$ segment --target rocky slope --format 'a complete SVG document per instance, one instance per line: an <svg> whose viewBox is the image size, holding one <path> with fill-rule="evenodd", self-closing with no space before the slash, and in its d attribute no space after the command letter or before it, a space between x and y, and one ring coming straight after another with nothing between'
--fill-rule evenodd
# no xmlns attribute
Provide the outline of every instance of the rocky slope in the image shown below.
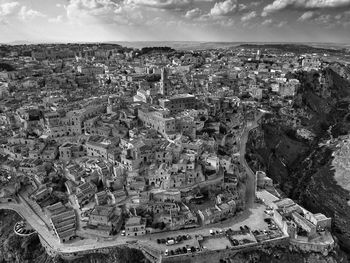
<svg viewBox="0 0 350 263"><path fill-rule="evenodd" d="M112 251L114 252L107 254L91 254L84 257L80 258L70 261L65 261L61 259L59 259L55 262L60 263L114 263L144 263L149 262L144 257L141 251L134 249L124 248L126 249L116 249Z"/></svg>
<svg viewBox="0 0 350 263"><path fill-rule="evenodd" d="M326 256L319 253L306 253L299 251L292 251L287 247L275 247L277 248L270 249L258 250L253 252L236 254L231 260L236 263L291 263L337 263L344 263L348 262L345 254L341 251L337 249L330 254Z"/></svg>
<svg viewBox="0 0 350 263"><path fill-rule="evenodd" d="M45 263L54 263L53 259L48 256L43 248L40 243L39 238L35 235L28 237L20 237L13 232L13 228L15 223L21 219L17 214L11 211L5 210L0 210L0 262L9 262L28 263L32 262Z"/></svg>
<svg viewBox="0 0 350 263"><path fill-rule="evenodd" d="M107 255L103 254L93 254L71 261L66 261L59 258L53 258L46 254L45 249L41 246L40 241L36 234L29 237L21 237L13 233L13 228L16 222L22 219L15 212L6 210L0 210L0 263L64 263L68 262L73 263L131 263L146 262L142 252L134 249L116 249L111 253Z"/></svg>
<svg viewBox="0 0 350 263"><path fill-rule="evenodd" d="M331 166L332 160L332 144L324 145L328 140L346 134L350 131L350 124L348 116L350 87L350 82L331 69L327 69L322 73L326 78L327 83L326 87L320 88L319 73L302 73L297 76L302 84L294 106L295 109L302 109L304 114L297 114L302 111L297 111L296 117L304 127L313 132L316 136L309 141L296 136L296 128L287 124L290 117L277 114L265 116L265 122L260 129L251 134L248 146L249 152L248 157L255 169L263 169L279 186L283 192L313 212L322 212L334 219L333 225L334 233L337 237L342 248L350 253L350 207L347 203L350 199L349 192L336 183L334 176L334 171Z"/></svg>

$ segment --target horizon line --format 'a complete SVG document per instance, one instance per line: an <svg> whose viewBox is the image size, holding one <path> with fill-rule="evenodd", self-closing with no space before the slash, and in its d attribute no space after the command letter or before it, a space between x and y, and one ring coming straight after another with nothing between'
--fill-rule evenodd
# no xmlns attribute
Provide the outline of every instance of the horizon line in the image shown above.
<svg viewBox="0 0 350 263"><path fill-rule="evenodd" d="M188 40L136 40L132 41L120 40L92 41L91 42L87 41L36 41L18 40L7 42L0 42L0 45L24 45L47 44L97 44L110 43L114 44L121 43L141 43L154 42L159 43L163 42L170 43L215 43L229 44L234 43L242 44L249 43L275 44L327 44L346 45L350 45L350 42L323 42L315 41L317 42L307 41L296 41L292 42L288 41L208 41L194 40L196 41ZM23 44L19 43L23 41Z"/></svg>

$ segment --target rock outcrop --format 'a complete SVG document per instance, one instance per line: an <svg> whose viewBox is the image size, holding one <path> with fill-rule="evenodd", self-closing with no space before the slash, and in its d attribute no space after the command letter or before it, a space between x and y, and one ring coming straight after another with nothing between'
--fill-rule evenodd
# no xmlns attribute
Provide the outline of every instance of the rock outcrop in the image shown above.
<svg viewBox="0 0 350 263"><path fill-rule="evenodd" d="M250 162L257 169L263 169L279 186L283 192L313 212L321 212L333 218L333 232L338 239L342 248L350 253L350 207L347 203L350 199L349 192L336 183L334 176L334 171L331 166L333 148L331 141L341 135L348 134L350 126L348 115L349 107L350 81L342 77L331 69L326 69L321 74L316 72L298 74L296 77L301 81L302 86L296 98L294 108L300 110L293 117L298 119L303 127L313 132L316 136L310 140L296 136L296 128L286 124L286 119L292 117L278 114L265 115L265 120L259 131L251 134L249 142L247 146ZM305 114L297 114L301 112Z"/></svg>

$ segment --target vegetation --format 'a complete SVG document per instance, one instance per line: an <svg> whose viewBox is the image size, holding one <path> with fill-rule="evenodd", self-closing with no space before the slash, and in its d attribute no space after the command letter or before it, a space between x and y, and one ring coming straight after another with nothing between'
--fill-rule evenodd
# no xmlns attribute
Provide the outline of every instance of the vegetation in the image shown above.
<svg viewBox="0 0 350 263"><path fill-rule="evenodd" d="M9 63L0 62L0 71L14 71L15 69L12 65L8 64Z"/></svg>
<svg viewBox="0 0 350 263"><path fill-rule="evenodd" d="M331 49L314 47L306 45L298 44L245 44L238 46L242 48L270 49L268 50L275 49L282 51L280 52L285 52L304 53L328 53L339 54L344 52L344 50L340 49Z"/></svg>
<svg viewBox="0 0 350 263"><path fill-rule="evenodd" d="M174 52L175 50L170 47L163 46L165 47L145 47L140 50L140 55L143 55L155 52L165 53Z"/></svg>

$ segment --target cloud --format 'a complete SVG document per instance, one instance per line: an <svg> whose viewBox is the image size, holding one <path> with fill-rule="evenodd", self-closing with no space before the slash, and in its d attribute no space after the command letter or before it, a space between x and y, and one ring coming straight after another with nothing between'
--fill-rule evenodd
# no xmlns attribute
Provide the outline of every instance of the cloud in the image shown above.
<svg viewBox="0 0 350 263"><path fill-rule="evenodd" d="M243 4L239 4L238 7L239 7L239 11L242 11L247 9L248 8L247 5Z"/></svg>
<svg viewBox="0 0 350 263"><path fill-rule="evenodd" d="M45 17L46 15L36 10L31 9L26 7L27 6L22 6L18 14L19 18L24 21L33 19L37 17Z"/></svg>
<svg viewBox="0 0 350 263"><path fill-rule="evenodd" d="M260 24L264 25L268 25L272 24L273 20L271 19L267 19L265 20Z"/></svg>
<svg viewBox="0 0 350 263"><path fill-rule="evenodd" d="M67 11L67 15L69 16L71 15L75 15L75 12L79 13L83 13L91 15L99 15L112 12L120 6L114 2L110 0L70 0L68 5L65 7Z"/></svg>
<svg viewBox="0 0 350 263"><path fill-rule="evenodd" d="M327 14L328 15L324 14L322 15L318 16L320 17L315 18L315 22L316 22L320 24L329 24L331 21L331 17L332 19L331 15Z"/></svg>
<svg viewBox="0 0 350 263"><path fill-rule="evenodd" d="M251 1L250 6L254 7L252 6L256 6L255 7L260 5L262 2L263 1L257 1L256 2L252 2Z"/></svg>
<svg viewBox="0 0 350 263"><path fill-rule="evenodd" d="M214 7L210 10L210 14L213 16L224 16L232 14L236 9L237 7L237 1L235 0L226 0L224 1L215 3Z"/></svg>
<svg viewBox="0 0 350 263"><path fill-rule="evenodd" d="M68 19L77 21L84 20L88 20L94 17L105 18L105 19L113 17L114 14L119 12L120 5L110 0L70 0L68 5L65 6L66 12Z"/></svg>
<svg viewBox="0 0 350 263"><path fill-rule="evenodd" d="M186 12L185 17L189 19L192 19L200 17L202 14L202 10L198 8L195 8Z"/></svg>
<svg viewBox="0 0 350 263"><path fill-rule="evenodd" d="M247 13L243 16L242 16L241 20L242 22L246 22L252 19L257 16L257 15L256 11L252 11L248 13Z"/></svg>
<svg viewBox="0 0 350 263"><path fill-rule="evenodd" d="M281 22L276 25L276 26L280 28L285 26L287 23L287 21L281 21Z"/></svg>
<svg viewBox="0 0 350 263"><path fill-rule="evenodd" d="M332 8L345 7L350 6L350 0L274 0L272 3L264 7L262 14L262 16L266 16L271 13L285 9L289 7L292 7L300 9L315 9Z"/></svg>
<svg viewBox="0 0 350 263"><path fill-rule="evenodd" d="M125 3L127 5L133 5L144 6L153 8L164 9L183 9L188 6L194 2L194 0L126 0Z"/></svg>
<svg viewBox="0 0 350 263"><path fill-rule="evenodd" d="M9 16L14 14L18 10L19 4L18 2L6 2L2 4L0 4L0 16L3 17Z"/></svg>
<svg viewBox="0 0 350 263"><path fill-rule="evenodd" d="M70 0L68 5L65 6L67 19L70 23L82 25L87 24L97 24L95 23L104 24L126 25L128 26L141 25L147 23L141 11L145 9L134 4L129 4L130 0Z"/></svg>
<svg viewBox="0 0 350 263"><path fill-rule="evenodd" d="M37 17L45 17L45 15L40 12L36 10L31 9L26 6L22 6L17 2L7 2L0 4L0 14L1 24L8 24L10 18L14 18L16 16L21 20L25 21L30 20Z"/></svg>
<svg viewBox="0 0 350 263"><path fill-rule="evenodd" d="M348 11L346 11L340 14L335 15L334 19L335 18L337 20L345 20L343 19L348 20L350 19L350 10Z"/></svg>
<svg viewBox="0 0 350 263"><path fill-rule="evenodd" d="M56 16L58 17L50 18L49 17L48 22L53 23L59 23L63 22L63 16L61 15Z"/></svg>
<svg viewBox="0 0 350 263"><path fill-rule="evenodd" d="M308 11L304 13L298 18L298 21L304 21L309 20L314 17L315 13L316 12L310 11Z"/></svg>

